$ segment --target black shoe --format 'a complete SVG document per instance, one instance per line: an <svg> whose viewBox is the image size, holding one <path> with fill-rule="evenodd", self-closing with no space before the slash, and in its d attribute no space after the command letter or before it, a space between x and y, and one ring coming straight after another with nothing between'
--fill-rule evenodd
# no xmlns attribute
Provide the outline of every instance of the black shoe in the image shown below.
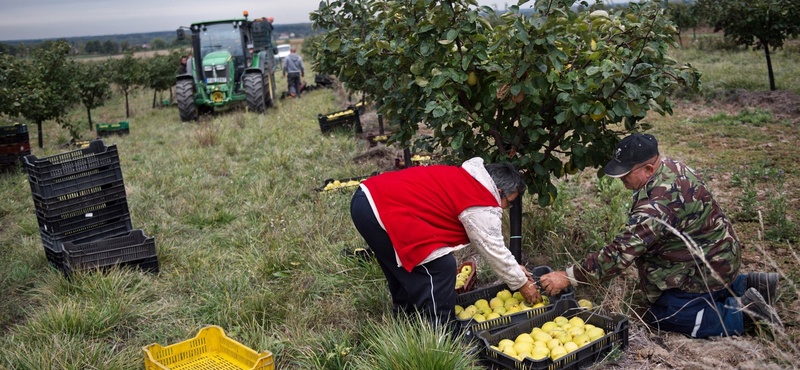
<svg viewBox="0 0 800 370"><path fill-rule="evenodd" d="M374 252L368 248L357 248L352 250L344 249L340 252L343 256L351 258L357 258L366 261L370 260L374 256Z"/></svg>
<svg viewBox="0 0 800 370"><path fill-rule="evenodd" d="M749 273L747 276L747 289L751 288L755 288L761 295L769 305L774 305L777 297L777 285L779 277L778 273L766 273L761 272L757 273Z"/></svg>
<svg viewBox="0 0 800 370"><path fill-rule="evenodd" d="M741 298L741 303L743 307L745 314L749 315L754 321L764 320L776 325L783 327L783 324L774 308L768 304L760 293L754 288L749 288Z"/></svg>

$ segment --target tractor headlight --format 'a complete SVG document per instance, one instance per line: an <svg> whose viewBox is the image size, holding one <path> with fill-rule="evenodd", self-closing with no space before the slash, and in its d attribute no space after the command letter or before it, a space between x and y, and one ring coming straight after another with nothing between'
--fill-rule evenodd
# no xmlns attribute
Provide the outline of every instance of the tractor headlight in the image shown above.
<svg viewBox="0 0 800 370"><path fill-rule="evenodd" d="M212 66L204 66L204 71L212 71L213 67L212 69Z"/></svg>
<svg viewBox="0 0 800 370"><path fill-rule="evenodd" d="M219 65L217 65L216 68L218 70L224 70L226 66L223 64Z"/></svg>

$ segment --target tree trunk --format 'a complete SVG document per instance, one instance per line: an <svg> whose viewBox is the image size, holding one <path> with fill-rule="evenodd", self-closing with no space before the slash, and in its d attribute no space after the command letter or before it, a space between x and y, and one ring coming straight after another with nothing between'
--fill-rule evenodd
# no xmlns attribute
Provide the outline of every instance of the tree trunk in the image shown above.
<svg viewBox="0 0 800 370"><path fill-rule="evenodd" d="M766 59L767 63L770 88L771 91L775 91L776 89L773 70L771 63L771 59L769 49L769 44L764 42L762 42L763 47L764 47Z"/></svg>
<svg viewBox="0 0 800 370"><path fill-rule="evenodd" d="M679 39L679 44L681 48L683 47L681 33L678 33L677 35Z"/></svg>
<svg viewBox="0 0 800 370"><path fill-rule="evenodd" d="M157 90L154 89L153 104L152 108L154 109L156 108L156 104Z"/></svg>
<svg viewBox="0 0 800 370"><path fill-rule="evenodd" d="M43 141L42 124L42 120L39 118L37 118L36 123L37 121L38 135L38 140L39 148L43 148Z"/></svg>
<svg viewBox="0 0 800 370"><path fill-rule="evenodd" d="M126 89L125 93L125 97L126 111L126 118L129 118L129 107L128 96L128 92Z"/></svg>
<svg viewBox="0 0 800 370"><path fill-rule="evenodd" d="M87 108L88 124L90 132L92 129L92 125L91 110L87 105Z"/></svg>

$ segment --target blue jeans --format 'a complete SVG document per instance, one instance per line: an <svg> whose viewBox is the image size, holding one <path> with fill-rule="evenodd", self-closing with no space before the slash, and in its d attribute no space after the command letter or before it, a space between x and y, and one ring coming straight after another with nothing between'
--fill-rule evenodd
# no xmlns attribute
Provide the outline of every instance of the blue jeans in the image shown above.
<svg viewBox="0 0 800 370"><path fill-rule="evenodd" d="M705 338L715 336L723 336L740 335L744 333L744 319L741 305L735 298L744 295L747 285L747 276L743 274L738 276L730 286L733 296L727 288L715 292L698 294L682 292L678 289L672 289L664 291L656 303L652 304L645 318L651 326L663 330L684 333L696 338Z"/></svg>

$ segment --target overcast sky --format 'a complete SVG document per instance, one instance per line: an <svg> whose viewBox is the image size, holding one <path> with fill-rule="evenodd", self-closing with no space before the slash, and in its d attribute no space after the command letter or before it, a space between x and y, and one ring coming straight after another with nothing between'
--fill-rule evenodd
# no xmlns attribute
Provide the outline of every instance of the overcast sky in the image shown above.
<svg viewBox="0 0 800 370"><path fill-rule="evenodd" d="M153 32L174 30L181 26L188 26L193 22L241 17L242 11L247 10L252 18L266 16L274 16L276 24L302 23L309 22L309 13L318 8L320 0L264 0L256 1L234 0L0 0L0 40L20 40ZM500 9L517 2L513 1L480 0L481 5L497 5Z"/></svg>

